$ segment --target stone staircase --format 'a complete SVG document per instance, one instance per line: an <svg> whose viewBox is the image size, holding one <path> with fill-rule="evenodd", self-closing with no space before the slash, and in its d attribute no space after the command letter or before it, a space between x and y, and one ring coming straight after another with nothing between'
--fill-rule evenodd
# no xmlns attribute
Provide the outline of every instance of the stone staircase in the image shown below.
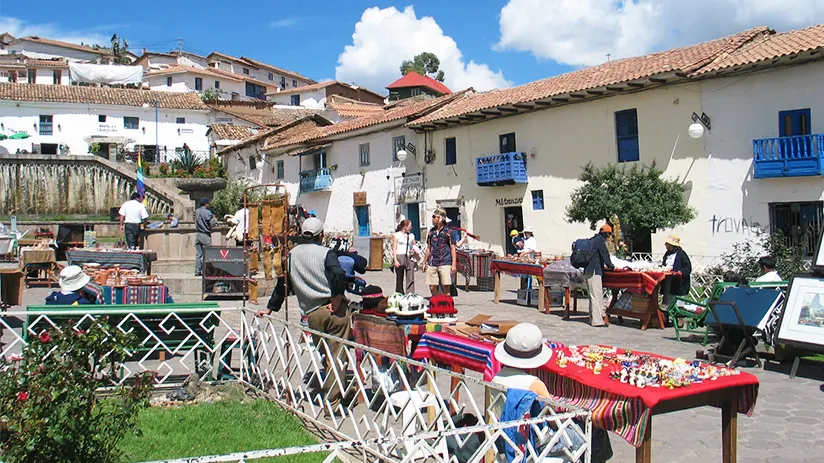
<svg viewBox="0 0 824 463"><path fill-rule="evenodd" d="M166 198L172 202L174 211L181 221L194 221L194 202L190 199L188 195L182 194L175 186L175 179L161 178L144 178L144 183L148 189L153 190ZM96 160L110 169L116 171L122 176L136 182L136 172L133 168L133 164L118 163L95 156Z"/></svg>

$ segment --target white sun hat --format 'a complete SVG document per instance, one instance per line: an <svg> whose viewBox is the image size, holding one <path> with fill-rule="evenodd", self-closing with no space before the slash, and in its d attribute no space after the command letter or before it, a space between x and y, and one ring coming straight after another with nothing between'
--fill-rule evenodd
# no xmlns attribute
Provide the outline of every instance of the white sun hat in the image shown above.
<svg viewBox="0 0 824 463"><path fill-rule="evenodd" d="M90 277L82 271L81 267L74 265L65 267L60 273L59 280L59 284L62 290L67 291L76 291L87 285L90 281Z"/></svg>
<svg viewBox="0 0 824 463"><path fill-rule="evenodd" d="M552 355L552 351L543 341L542 333L539 327L530 323L519 323L508 331L505 341L497 345L494 352L495 357L502 365L523 369L537 368L547 363Z"/></svg>

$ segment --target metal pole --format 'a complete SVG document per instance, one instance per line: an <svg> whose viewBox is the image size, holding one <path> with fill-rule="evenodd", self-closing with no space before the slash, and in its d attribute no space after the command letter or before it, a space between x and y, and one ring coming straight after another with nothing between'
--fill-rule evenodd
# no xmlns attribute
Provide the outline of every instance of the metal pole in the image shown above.
<svg viewBox="0 0 824 463"><path fill-rule="evenodd" d="M160 158L159 147L159 127L158 129L159 121L159 98L156 98L155 111L156 144L155 159L155 163L159 163Z"/></svg>

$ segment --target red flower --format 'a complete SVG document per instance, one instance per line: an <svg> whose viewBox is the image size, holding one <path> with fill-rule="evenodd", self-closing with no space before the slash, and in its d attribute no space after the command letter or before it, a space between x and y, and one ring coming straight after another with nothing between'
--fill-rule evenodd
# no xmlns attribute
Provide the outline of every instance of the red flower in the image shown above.
<svg viewBox="0 0 824 463"><path fill-rule="evenodd" d="M28 393L24 391L21 391L17 393L17 399L21 401L25 401L28 399L29 395Z"/></svg>
<svg viewBox="0 0 824 463"><path fill-rule="evenodd" d="M40 333L39 336L39 340L44 343L47 343L51 341L51 336L49 332L43 331L45 332Z"/></svg>

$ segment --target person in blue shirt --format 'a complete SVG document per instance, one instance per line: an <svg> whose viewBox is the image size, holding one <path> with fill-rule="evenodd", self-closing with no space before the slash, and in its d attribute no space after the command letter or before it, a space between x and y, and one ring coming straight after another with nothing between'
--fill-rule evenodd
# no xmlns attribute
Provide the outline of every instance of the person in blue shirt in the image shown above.
<svg viewBox="0 0 824 463"><path fill-rule="evenodd" d="M86 305L92 303L81 290L90 282L90 277L82 271L81 267L72 265L65 268L60 272L59 283L61 290L53 292L45 299L46 305Z"/></svg>

